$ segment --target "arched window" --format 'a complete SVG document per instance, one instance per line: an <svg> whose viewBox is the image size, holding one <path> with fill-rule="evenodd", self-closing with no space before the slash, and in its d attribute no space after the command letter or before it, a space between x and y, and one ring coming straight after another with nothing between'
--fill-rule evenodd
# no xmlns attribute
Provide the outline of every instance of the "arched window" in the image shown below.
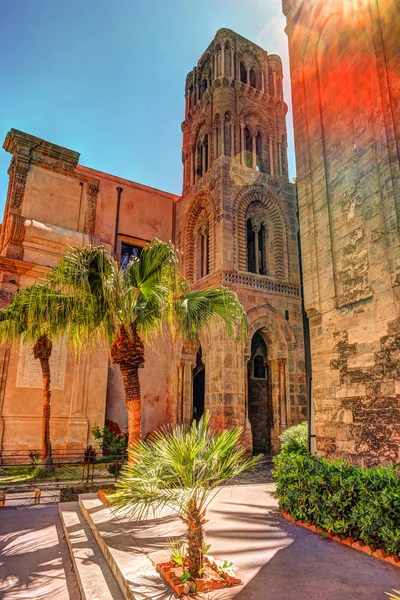
<svg viewBox="0 0 400 600"><path fill-rule="evenodd" d="M204 79L203 78L200 82L199 87L199 98L200 100L205 91L207 87L207 81Z"/></svg>
<svg viewBox="0 0 400 600"><path fill-rule="evenodd" d="M247 71L245 66L241 61L240 64L240 81L244 83L247 83Z"/></svg>
<svg viewBox="0 0 400 600"><path fill-rule="evenodd" d="M264 364L264 360L263 356L259 355L256 355L254 359L254 367L253 371L254 375L254 378L265 379L266 377L266 368Z"/></svg>
<svg viewBox="0 0 400 600"><path fill-rule="evenodd" d="M265 216L262 207L259 205L251 205L247 212L246 228L247 236L247 270L250 272L262 275L268 275L267 241L267 231L264 222Z"/></svg>
<svg viewBox="0 0 400 600"><path fill-rule="evenodd" d="M230 44L228 40L225 44L224 53L225 51L224 62L224 70L226 75L231 76L232 76L231 69L231 55Z"/></svg>
<svg viewBox="0 0 400 600"><path fill-rule="evenodd" d="M202 210L198 217L195 232L195 250L194 248L195 276L196 280L201 279L210 273L210 250L209 227L209 219L206 211Z"/></svg>
<svg viewBox="0 0 400 600"><path fill-rule="evenodd" d="M248 127L246 127L244 132L245 136L245 165L251 168L252 168L253 164L252 151L252 139L250 131Z"/></svg>
<svg viewBox="0 0 400 600"><path fill-rule="evenodd" d="M195 182L204 175L207 171L210 165L209 158L209 138L208 134L204 132L204 127L202 127L199 132L194 149L194 182Z"/></svg>
<svg viewBox="0 0 400 600"><path fill-rule="evenodd" d="M250 70L249 76L250 82L250 86L254 88L257 88L257 83L256 74L253 68L251 69Z"/></svg>
<svg viewBox="0 0 400 600"><path fill-rule="evenodd" d="M216 54L215 63L215 69L214 78L218 78L221 74L221 46L218 42L215 47L215 56Z"/></svg>

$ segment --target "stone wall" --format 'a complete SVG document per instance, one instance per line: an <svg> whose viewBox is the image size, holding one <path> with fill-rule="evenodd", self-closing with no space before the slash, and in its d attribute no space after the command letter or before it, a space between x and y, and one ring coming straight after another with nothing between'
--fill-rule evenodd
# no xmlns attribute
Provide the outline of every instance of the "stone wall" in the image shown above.
<svg viewBox="0 0 400 600"><path fill-rule="evenodd" d="M362 465L388 464L398 461L400 457L400 326L399 309L400 287L400 177L399 162L400 134L400 45L399 40L400 6L397 0L366 0L362 2L305 0L284 0L283 7L287 18L292 84L305 306L310 322L313 381L313 400L318 451L328 456L343 456Z"/></svg>

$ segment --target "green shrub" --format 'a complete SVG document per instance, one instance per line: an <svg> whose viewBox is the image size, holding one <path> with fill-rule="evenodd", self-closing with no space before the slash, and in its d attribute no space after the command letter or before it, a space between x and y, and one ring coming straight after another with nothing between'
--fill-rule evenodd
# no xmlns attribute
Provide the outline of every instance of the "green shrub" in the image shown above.
<svg viewBox="0 0 400 600"><path fill-rule="evenodd" d="M306 421L285 430L280 436L281 452L285 452L308 453L308 425Z"/></svg>
<svg viewBox="0 0 400 600"><path fill-rule="evenodd" d="M274 458L275 468L273 473L276 484L276 493L280 508L285 510L296 520L303 520L311 523L342 538L349 537L385 550L389 554L398 554L400 550L400 467L383 467L364 469L354 466L343 460L333 461L314 457L308 453L284 452Z"/></svg>
<svg viewBox="0 0 400 600"><path fill-rule="evenodd" d="M102 450L104 457L111 456L120 456L126 454L128 438L127 435L120 434L118 435L110 431L106 426L100 427L97 424L92 430L93 437L99 444Z"/></svg>

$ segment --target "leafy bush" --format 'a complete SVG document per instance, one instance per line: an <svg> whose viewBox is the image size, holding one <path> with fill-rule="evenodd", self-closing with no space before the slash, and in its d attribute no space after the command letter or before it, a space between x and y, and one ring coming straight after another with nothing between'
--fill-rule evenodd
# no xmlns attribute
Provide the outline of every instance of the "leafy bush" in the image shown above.
<svg viewBox="0 0 400 600"><path fill-rule="evenodd" d="M93 437L98 441L103 453L103 456L121 456L125 454L127 449L127 443L128 439L126 435L121 434L117 435L110 431L106 426L102 427L96 425L92 430Z"/></svg>
<svg viewBox="0 0 400 600"><path fill-rule="evenodd" d="M281 448L281 452L285 452L308 453L308 425L306 421L285 430L280 436Z"/></svg>
<svg viewBox="0 0 400 600"><path fill-rule="evenodd" d="M314 457L308 453L283 452L274 458L275 468L273 472L276 483L276 493L280 508L286 510L294 519L309 522L342 538L349 537L385 550L389 554L398 554L400 550L400 467L381 467L364 469L354 466L343 460L333 461Z"/></svg>

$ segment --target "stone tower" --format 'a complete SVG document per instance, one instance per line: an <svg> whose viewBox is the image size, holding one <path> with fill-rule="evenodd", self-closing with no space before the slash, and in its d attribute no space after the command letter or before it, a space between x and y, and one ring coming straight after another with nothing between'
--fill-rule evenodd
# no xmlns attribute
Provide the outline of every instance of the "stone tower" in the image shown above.
<svg viewBox="0 0 400 600"><path fill-rule="evenodd" d="M310 321L313 382L313 400L318 451L328 456L344 456L365 466L398 462L400 458L400 83L400 5L398 0L364 0L357 2L346 0L283 0L283 11L287 18L291 72L304 281L305 307Z"/></svg>
<svg viewBox="0 0 400 600"><path fill-rule="evenodd" d="M303 339L295 190L288 178L286 130L287 107L283 99L281 58L272 55L229 29L221 29L186 79L185 94L185 119L183 123L183 194L176 206L175 242L183 252L185 274L198 289L221 284L229 287L237 293L248 314L249 332L245 345L229 342L222 326L217 336L200 340L196 347L184 348L177 369L178 418L188 421L208 408L215 426L222 427L239 424L245 427L247 442L259 450L276 450L281 429L304 419L306 414L306 399Z"/></svg>

